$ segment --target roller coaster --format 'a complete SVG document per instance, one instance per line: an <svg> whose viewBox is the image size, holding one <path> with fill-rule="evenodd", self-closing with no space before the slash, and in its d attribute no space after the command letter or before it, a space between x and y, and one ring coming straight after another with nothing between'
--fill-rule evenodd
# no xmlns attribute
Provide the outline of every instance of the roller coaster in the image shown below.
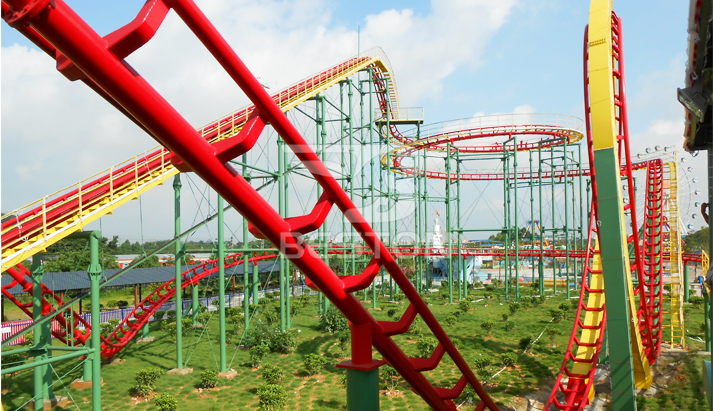
<svg viewBox="0 0 713 411"><path fill-rule="evenodd" d="M389 61L380 49L369 50L270 96L192 0L148 0L133 22L102 38L61 0L2 0L2 18L57 61L57 69L71 81L81 80L162 145L2 216L2 271L13 279L1 292L30 317L38 319L32 303L22 303L8 291L19 284L27 293L33 290L33 272L19 264L180 173L194 172L246 219L246 228L255 238L269 240L278 252L232 254L194 266L146 296L107 337L101 336L100 357L112 358L134 339L156 311L183 289L227 268L263 260L285 258L305 275L307 285L319 291L347 317L352 328L353 358L344 368L367 373L388 362L432 409L456 410L455 400L469 384L480 399L475 410L499 409L419 294L422 281L411 282L397 262L399 256L459 256L459 261L469 256L560 258L581 260L579 303L565 357L545 409L583 410L593 398L594 375L608 330L610 361L624 366L612 368L612 380L625 381L627 372L634 385L617 384L612 393L615 409L631 409L633 388L649 388L651 381L650 367L659 359L664 333L664 314L671 316L670 343L684 346L681 268L686 257L681 254L677 162L658 159L633 162L629 144L622 25L609 0L593 0L583 47L585 122L564 116L532 115L525 119L494 117L442 125L408 135L399 126L423 123L422 114L400 107L395 79ZM377 100L377 124L386 143L378 164L393 178L446 180L446 189L461 181L504 181L506 192L520 182L589 177L591 192L588 225L581 219L583 248L573 249L544 248L540 228L539 249L519 247L517 234L502 249L478 248L438 249L421 245L403 246L382 242L375 228L375 218L368 219L354 201L354 185L341 182L325 164L322 146L312 144L284 114L358 74L364 72ZM196 130L163 97L123 60L151 39L171 9L179 16L253 103ZM276 210L251 183L230 161L251 151L268 125L277 133L318 186L319 197L310 213L288 218L282 205ZM410 305L398 322L377 321L353 294L370 288L381 270L391 277ZM70 308L70 316L56 315L71 304L41 284L41 315L59 321L60 329L51 331L58 340L72 346L89 345L92 326ZM589 167L565 163L560 169L518 171L515 154L567 147L585 141ZM424 152L439 153L447 158L470 154L513 155L515 168L480 172L458 170L427 170ZM308 245L306 235L321 230L335 206L364 244L345 247ZM419 316L439 342L430 358L410 358L392 337L406 332ZM435 387L423 373L436 368L447 353L461 375L453 387ZM326 261L333 254L370 257L362 273L341 276ZM643 218L637 216L634 175L638 169L645 174ZM663 294L664 264L671 279L671 293ZM381 354L383 361L370 358L372 346ZM623 194L620 181L627 181Z"/></svg>

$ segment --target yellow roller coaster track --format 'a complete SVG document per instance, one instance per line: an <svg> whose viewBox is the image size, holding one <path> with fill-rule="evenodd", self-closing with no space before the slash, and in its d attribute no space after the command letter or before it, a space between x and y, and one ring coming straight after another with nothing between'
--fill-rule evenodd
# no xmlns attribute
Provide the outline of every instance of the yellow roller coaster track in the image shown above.
<svg viewBox="0 0 713 411"><path fill-rule="evenodd" d="M679 345L685 349L684 319L683 312L683 285L681 271L682 263L680 249L681 244L679 204L678 197L679 193L677 164L675 160L664 163L664 193L665 203L664 214L669 226L669 238L663 242L669 254L668 264L670 277L670 291L667 296L670 303L669 310L666 314L670 314L670 319L671 342L672 346Z"/></svg>
<svg viewBox="0 0 713 411"><path fill-rule="evenodd" d="M159 146L100 172L90 177L10 212L2 216L2 272L73 233L81 230L88 224L107 214L111 214L115 209L179 173L170 161L171 153ZM398 95L393 74L387 57L380 48L374 48L329 69L286 88L273 96L276 103L286 112L339 82L369 67L387 81L388 87L387 93L392 119L403 111L399 108ZM199 129L201 135L215 142L229 137L239 132L253 110L253 105L232 113ZM109 187L103 193L87 200L87 194L98 185ZM63 207L68 208L69 203L76 204L67 211L61 211Z"/></svg>

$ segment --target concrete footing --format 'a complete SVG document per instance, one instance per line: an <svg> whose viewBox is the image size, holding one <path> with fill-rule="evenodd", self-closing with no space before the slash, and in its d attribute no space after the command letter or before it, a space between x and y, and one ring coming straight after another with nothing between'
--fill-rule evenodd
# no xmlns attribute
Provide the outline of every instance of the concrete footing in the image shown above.
<svg viewBox="0 0 713 411"><path fill-rule="evenodd" d="M75 379L70 385L71 388L80 389L90 388L93 385L91 380L87 381L86 381L79 379ZM102 377L101 383L102 387L105 384Z"/></svg>
<svg viewBox="0 0 713 411"><path fill-rule="evenodd" d="M179 368L175 368L167 371L167 375L185 375L189 374L193 372L193 368L183 368L177 369Z"/></svg>
<svg viewBox="0 0 713 411"><path fill-rule="evenodd" d="M229 380L234 378L237 376L237 372L234 370L231 369L226 371L218 373L218 377L221 378L225 379L229 379Z"/></svg>
<svg viewBox="0 0 713 411"><path fill-rule="evenodd" d="M136 341L137 344L143 344L150 343L154 341L155 341L155 337L151 336L147 337L138 338Z"/></svg>
<svg viewBox="0 0 713 411"><path fill-rule="evenodd" d="M64 396L60 396L50 399L44 399L43 409L47 411L51 410L58 406L65 408L69 402L69 398ZM28 405L31 410L34 410L35 406L34 401L31 401Z"/></svg>

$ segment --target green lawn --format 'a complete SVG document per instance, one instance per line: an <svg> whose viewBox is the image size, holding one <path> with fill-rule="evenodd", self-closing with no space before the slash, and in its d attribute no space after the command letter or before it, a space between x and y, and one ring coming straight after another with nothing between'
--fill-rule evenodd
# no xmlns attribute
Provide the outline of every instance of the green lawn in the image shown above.
<svg viewBox="0 0 713 411"><path fill-rule="evenodd" d="M500 356L504 353L518 353L517 363L486 383L486 390L502 405L507 405L512 396L525 394L550 381L560 366L571 329L575 309L570 309L567 318L556 324L550 322L549 310L556 308L565 300L561 293L543 305L521 310L510 318L515 328L507 333L502 315L510 313L508 303L499 298L472 304L471 310L461 315L453 325L444 327L460 347L463 355L470 365L483 356L490 358L493 364L488 369L491 375L500 369ZM263 364L276 364L286 372L282 384L289 392L288 409L311 410L345 409L346 389L338 382L344 371L333 366L341 360L336 336L318 330L316 297L308 306L300 309L293 319L293 327L299 331L297 348L290 354L268 353ZM195 372L186 376L162 376L156 383L158 393L169 392L179 399L179 409L207 410L216 409L258 409L257 388L261 385L260 370L252 370L248 364L248 351L236 348L235 343L228 345L228 361L239 374L234 380L220 380L219 390L199 392L200 372L218 368L218 323L216 313L201 338L201 330L196 330L184 342L184 359ZM175 345L166 333L153 324L151 333L157 341L146 345L132 344L119 354L125 363L104 366L102 370L103 382L103 408L144 410L157 409L152 402L133 403L131 391L136 373L143 368L156 367L166 370L175 367ZM2 382L2 402L6 410L14 410L32 397L32 371L28 370L13 377L5 377ZM381 405L383 410L427 410L426 404L401 381L397 389L402 393L394 396L381 395ZM452 361L446 358L436 370L427 373L428 378L440 386L451 386L459 378ZM304 355L314 353L328 357L328 364L319 376L307 377L303 362ZM59 382L55 387L56 395L69 394L81 409L90 409L91 390L66 389ZM437 317L444 325L446 317L458 311L458 306L445 304L433 294L426 299ZM530 353L521 356L520 339L527 337L535 338L549 325L557 331L552 343L546 332ZM55 367L59 376L69 373L61 382L66 385L82 373L79 359ZM408 355L417 355L416 338L411 332L394 338ZM690 307L686 319L689 331L698 332L704 310ZM406 304L388 304L382 300L378 303L383 310L372 311L379 320L388 320L388 309L397 309L396 320L403 311ZM699 388L692 377L690 383L680 382L677 390L691 398L695 398ZM647 401L646 410L666 409L666 403L680 400L672 395L663 399ZM494 321L491 336L479 326L485 321ZM483 299L483 291L471 292L470 301ZM268 321L264 315L257 315L252 321ZM693 350L704 348L698 343L690 343ZM696 359L691 367L695 368L700 361Z"/></svg>

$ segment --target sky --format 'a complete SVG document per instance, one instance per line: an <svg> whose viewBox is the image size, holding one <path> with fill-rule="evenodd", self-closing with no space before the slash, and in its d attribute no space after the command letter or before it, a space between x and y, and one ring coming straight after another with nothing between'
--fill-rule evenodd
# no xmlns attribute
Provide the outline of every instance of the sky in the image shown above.
<svg viewBox="0 0 713 411"><path fill-rule="evenodd" d="M582 53L583 31L588 19L588 3L559 0L437 0L429 1L246 0L213 0L196 2L257 77L273 92L371 47L382 46L393 67L402 107L423 107L426 124L496 113L526 112L563 114L583 118ZM1 202L3 214L73 184L156 145L154 141L80 82L69 82L55 70L54 61L3 22L0 32L1 142ZM684 111L676 99L676 87L682 87L686 57L688 4L655 0L642 7L634 2L615 2L614 9L623 21L630 131L634 154L656 146L675 146L681 151ZM247 99L172 11L153 39L126 60L197 128L248 103ZM132 241L169 238L172 234L172 189L168 183L145 194L89 227ZM102 36L130 22L144 2L140 1L76 1L66 2ZM705 195L705 157L681 152L677 157L685 159L682 191L688 205L682 212L683 222L699 228L702 220L691 206ZM184 177L185 208L183 225L188 227L208 211L199 209L201 184L195 176ZM214 239L215 231L197 232L195 239Z"/></svg>

